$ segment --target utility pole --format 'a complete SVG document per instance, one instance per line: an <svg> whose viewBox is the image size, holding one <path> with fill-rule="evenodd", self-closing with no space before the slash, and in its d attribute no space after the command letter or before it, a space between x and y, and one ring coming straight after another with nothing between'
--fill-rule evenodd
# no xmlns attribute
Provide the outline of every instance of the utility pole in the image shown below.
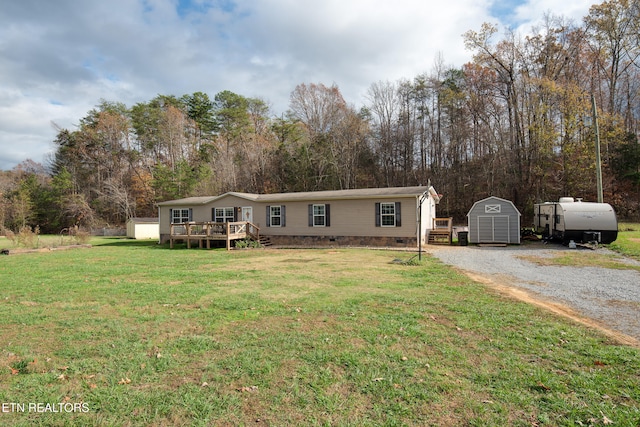
<svg viewBox="0 0 640 427"><path fill-rule="evenodd" d="M594 125L595 139L596 161L597 187L597 198L598 203L603 203L603 192L602 173L601 164L600 141L598 121L596 105L595 100L595 96L591 93L592 112Z"/></svg>

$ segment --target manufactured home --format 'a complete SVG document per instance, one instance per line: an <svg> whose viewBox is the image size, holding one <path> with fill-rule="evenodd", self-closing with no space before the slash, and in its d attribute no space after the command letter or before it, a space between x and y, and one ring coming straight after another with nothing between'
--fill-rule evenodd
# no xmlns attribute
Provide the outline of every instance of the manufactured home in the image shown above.
<svg viewBox="0 0 640 427"><path fill-rule="evenodd" d="M266 238L274 245L287 246L366 246L415 247L428 241L428 232L433 226L440 197L432 186L384 188L266 194L230 192L217 196L192 197L158 203L161 243L186 240L188 244L192 240L197 241L200 246L208 245L218 236L225 236L228 249L234 239L243 237Z"/></svg>

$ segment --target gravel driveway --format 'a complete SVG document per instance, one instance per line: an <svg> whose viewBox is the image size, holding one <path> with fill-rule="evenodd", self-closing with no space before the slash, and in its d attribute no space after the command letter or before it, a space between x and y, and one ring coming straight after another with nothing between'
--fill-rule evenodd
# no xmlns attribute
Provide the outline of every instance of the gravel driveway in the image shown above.
<svg viewBox="0 0 640 427"><path fill-rule="evenodd" d="M640 270L624 270L590 267L541 266L521 258L522 256L551 257L562 251L593 252L586 248L571 249L555 244L544 245L539 242L527 242L523 245L502 247L457 246L443 246L429 245L426 250L446 264L457 267L468 274L483 277L485 282L522 290L535 300L551 307L564 306L570 308L561 314L578 313L577 320L595 320L595 322L582 321L609 331L611 335L624 334L623 341L637 345L640 341ZM621 262L640 265L640 262L621 257L615 257ZM615 254L604 248L597 248L595 252L605 254Z"/></svg>

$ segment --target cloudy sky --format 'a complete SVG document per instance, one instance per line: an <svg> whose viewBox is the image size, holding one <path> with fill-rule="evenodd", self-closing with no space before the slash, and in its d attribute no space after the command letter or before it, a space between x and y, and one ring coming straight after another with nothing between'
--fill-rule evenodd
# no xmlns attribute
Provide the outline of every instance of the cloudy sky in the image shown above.
<svg viewBox="0 0 640 427"><path fill-rule="evenodd" d="M580 23L595 0L382 0L108 0L6 0L0 6L0 170L9 170L25 158L44 163L57 133L52 123L71 130L101 99L122 102L128 106L151 99L159 94L180 96L198 91L206 92L212 98L220 91L227 90L249 97L259 97L270 103L274 116L286 112L290 93L300 83L337 84L348 103L360 108L366 101L363 95L373 82L415 78L418 74L432 70L437 57L441 55L446 65L458 67L471 59L471 53L464 50L462 34L469 30L478 30L483 22L492 22L504 27L528 29L547 12Z"/></svg>

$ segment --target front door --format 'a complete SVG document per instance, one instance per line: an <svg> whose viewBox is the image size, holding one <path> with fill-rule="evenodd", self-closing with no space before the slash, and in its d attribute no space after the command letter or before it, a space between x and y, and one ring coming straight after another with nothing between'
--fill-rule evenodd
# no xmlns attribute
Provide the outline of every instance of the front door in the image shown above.
<svg viewBox="0 0 640 427"><path fill-rule="evenodd" d="M241 221L245 221L253 223L253 220L252 207L242 207L241 209L241 213L242 217Z"/></svg>

